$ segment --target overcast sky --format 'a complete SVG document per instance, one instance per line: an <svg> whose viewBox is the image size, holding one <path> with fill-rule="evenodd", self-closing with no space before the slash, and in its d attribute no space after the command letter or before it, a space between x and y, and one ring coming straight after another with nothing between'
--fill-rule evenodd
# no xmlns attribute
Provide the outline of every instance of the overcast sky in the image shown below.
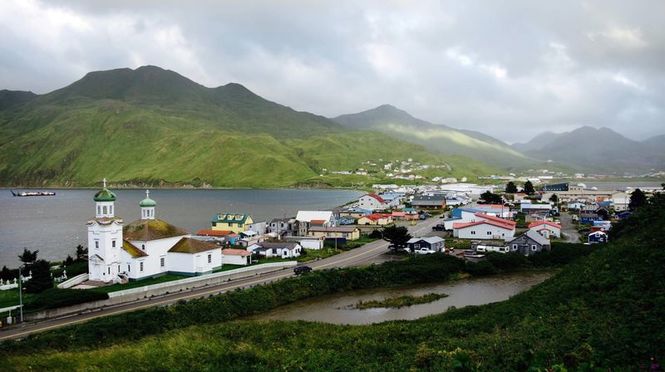
<svg viewBox="0 0 665 372"><path fill-rule="evenodd" d="M422 119L459 128L479 130L508 142L523 141L545 130L566 131L582 125L607 126L631 138L640 139L665 132L665 0L616 1L310 1L67 1L1 0L0 5L0 89L31 90L41 94L63 87L92 71L151 64L170 69L211 88L235 81L268 99L302 110L330 116L362 111L388 102Z"/></svg>

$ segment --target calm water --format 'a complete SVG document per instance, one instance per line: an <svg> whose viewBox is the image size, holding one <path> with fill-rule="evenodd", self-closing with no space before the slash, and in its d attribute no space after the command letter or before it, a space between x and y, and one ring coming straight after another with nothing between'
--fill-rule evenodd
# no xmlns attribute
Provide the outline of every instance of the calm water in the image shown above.
<svg viewBox="0 0 665 372"><path fill-rule="evenodd" d="M16 267L18 263L17 255L25 248L39 251L39 257L51 260L63 259L69 254L73 254L77 244L87 245L86 221L95 215L93 196L96 190L53 190L58 194L53 197L13 197L8 189L0 189L0 266ZM257 222L277 217L292 216L299 210L329 209L346 203L360 196L360 192L345 190L296 190L286 189L264 190L233 189L229 190L152 190L150 195L157 203L156 216L191 232L210 227L210 217L219 212L249 213ZM116 215L121 217L128 223L140 217L138 204L145 196L144 190L117 190Z"/></svg>
<svg viewBox="0 0 665 372"><path fill-rule="evenodd" d="M553 274L540 272L541 273L523 273L476 279L468 279L442 284L394 289L364 290L316 298L281 307L267 313L251 318L262 320L299 320L314 321L337 324L369 324L392 320L411 320L430 315L442 313L452 306L459 308L470 305L481 305L505 300L540 283L548 278ZM449 296L430 303L398 308L376 308L360 310L351 308L360 301L377 300L406 295L420 296L429 293L440 293L445 294Z"/></svg>

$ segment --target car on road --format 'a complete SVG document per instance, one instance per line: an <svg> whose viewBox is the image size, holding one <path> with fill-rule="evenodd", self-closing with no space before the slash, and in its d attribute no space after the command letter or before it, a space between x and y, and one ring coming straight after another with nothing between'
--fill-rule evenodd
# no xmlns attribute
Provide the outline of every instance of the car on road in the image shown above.
<svg viewBox="0 0 665 372"><path fill-rule="evenodd" d="M312 271L312 268L308 266L297 266L299 267L295 267L293 270L296 275L299 275L308 273Z"/></svg>

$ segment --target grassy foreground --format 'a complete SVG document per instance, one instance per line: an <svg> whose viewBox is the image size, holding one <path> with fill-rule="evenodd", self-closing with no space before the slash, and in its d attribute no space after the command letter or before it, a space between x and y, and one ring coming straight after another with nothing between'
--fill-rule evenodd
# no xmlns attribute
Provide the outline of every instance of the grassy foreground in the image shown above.
<svg viewBox="0 0 665 372"><path fill-rule="evenodd" d="M614 242L566 266L551 279L505 302L459 309L414 321L397 321L365 326L346 326L301 322L247 321L219 321L210 319L210 310L217 308L228 319L232 318L224 304L230 302L245 309L256 305L250 299L235 293L224 301L216 298L149 312L139 319L133 314L105 319L34 337L23 342L0 345L0 365L15 369L67 370L78 369L101 370L115 369L126 370L272 370L281 369L336 370L407 370L411 369L458 370L596 369L633 370L648 366L649 357L663 358L665 339L665 257L662 243L665 239L665 198L661 198L635 215L634 219L618 226L612 236ZM252 293L254 299L261 295L282 296L325 291L312 285L328 285L328 289L347 290L379 276L381 281L404 281L411 276L423 282L437 278L418 277L424 270L429 276L437 273L410 261L400 268L401 262L377 268L332 271L285 282L289 286L280 291L278 283ZM169 328L169 324L182 314L177 307L181 306L200 320L197 325ZM145 329L149 316L158 316L160 321ZM134 335L131 328L140 328L142 335ZM116 336L111 330L123 324ZM509 265L505 259L499 265Z"/></svg>

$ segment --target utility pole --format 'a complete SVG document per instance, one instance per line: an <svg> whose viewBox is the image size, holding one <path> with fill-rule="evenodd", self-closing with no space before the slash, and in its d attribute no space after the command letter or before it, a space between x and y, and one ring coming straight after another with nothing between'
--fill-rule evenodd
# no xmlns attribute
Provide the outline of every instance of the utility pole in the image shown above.
<svg viewBox="0 0 665 372"><path fill-rule="evenodd" d="M23 311L22 292L22 281L21 266L19 266L19 292L19 302L20 308L19 306L20 318L20 322L23 323Z"/></svg>

